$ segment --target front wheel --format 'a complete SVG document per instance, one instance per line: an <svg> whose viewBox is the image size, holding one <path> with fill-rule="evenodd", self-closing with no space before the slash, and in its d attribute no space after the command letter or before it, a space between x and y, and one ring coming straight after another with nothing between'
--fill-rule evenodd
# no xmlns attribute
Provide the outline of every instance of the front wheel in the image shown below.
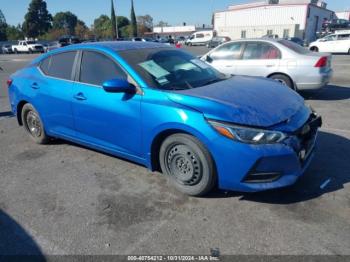
<svg viewBox="0 0 350 262"><path fill-rule="evenodd" d="M34 107L30 104L25 104L22 109L21 117L25 130L34 141L39 144L47 144L50 140L48 136L46 135L43 123L38 113Z"/></svg>
<svg viewBox="0 0 350 262"><path fill-rule="evenodd" d="M176 188L178 190L188 195L195 196L201 196L206 194L214 187L216 180L216 174L214 162L210 154L203 144L194 137L186 134L174 134L165 139L165 140L161 146L159 155L161 168L164 174L168 175L172 183Z"/></svg>
<svg viewBox="0 0 350 262"><path fill-rule="evenodd" d="M309 49L313 52L318 52L319 51L318 47L312 47Z"/></svg>

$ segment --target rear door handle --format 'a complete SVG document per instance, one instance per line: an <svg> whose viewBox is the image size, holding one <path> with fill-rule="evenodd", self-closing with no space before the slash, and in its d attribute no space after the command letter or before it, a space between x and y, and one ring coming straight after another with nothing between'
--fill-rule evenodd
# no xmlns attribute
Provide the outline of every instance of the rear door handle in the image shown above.
<svg viewBox="0 0 350 262"><path fill-rule="evenodd" d="M34 89L39 89L40 88L38 84L35 82L33 84L32 82L31 88Z"/></svg>
<svg viewBox="0 0 350 262"><path fill-rule="evenodd" d="M267 65L265 66L267 67L275 67L275 64L269 64Z"/></svg>
<svg viewBox="0 0 350 262"><path fill-rule="evenodd" d="M79 93L74 96L75 99L80 101L87 100L87 99L84 95L83 93Z"/></svg>

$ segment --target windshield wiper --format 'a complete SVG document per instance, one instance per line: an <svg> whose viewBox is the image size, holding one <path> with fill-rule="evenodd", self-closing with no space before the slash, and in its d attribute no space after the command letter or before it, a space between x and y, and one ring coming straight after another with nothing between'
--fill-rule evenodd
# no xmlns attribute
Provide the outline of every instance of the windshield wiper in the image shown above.
<svg viewBox="0 0 350 262"><path fill-rule="evenodd" d="M213 79L207 82L202 86L204 86L216 83L217 82L223 81L225 79L215 78L217 79Z"/></svg>

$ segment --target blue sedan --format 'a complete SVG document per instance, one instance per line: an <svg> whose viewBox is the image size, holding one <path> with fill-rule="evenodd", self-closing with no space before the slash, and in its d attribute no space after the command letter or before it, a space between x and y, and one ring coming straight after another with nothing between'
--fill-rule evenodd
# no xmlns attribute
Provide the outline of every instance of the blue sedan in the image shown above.
<svg viewBox="0 0 350 262"><path fill-rule="evenodd" d="M223 75L207 64L185 52L159 43L127 42L106 42L102 43L80 44L58 49L37 58L31 64L12 75L8 81L10 103L13 113L17 115L18 122L35 142L44 144L55 138L69 140L146 166L150 169L162 171L179 191L194 196L207 194L215 186L227 190L254 192L292 185L302 175L312 159L321 119L304 101L298 94L275 81L251 77Z"/></svg>

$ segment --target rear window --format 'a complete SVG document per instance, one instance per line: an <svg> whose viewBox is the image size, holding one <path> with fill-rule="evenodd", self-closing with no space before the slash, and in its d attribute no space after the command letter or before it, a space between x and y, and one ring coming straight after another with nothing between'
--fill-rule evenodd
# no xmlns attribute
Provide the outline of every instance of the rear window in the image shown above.
<svg viewBox="0 0 350 262"><path fill-rule="evenodd" d="M286 47L299 54L307 54L311 52L307 49L293 42L286 40L281 40L279 41L278 42L278 43Z"/></svg>
<svg viewBox="0 0 350 262"><path fill-rule="evenodd" d="M49 68L51 60L51 56L42 61L40 65L40 69L42 70L44 74L48 74L49 70Z"/></svg>

